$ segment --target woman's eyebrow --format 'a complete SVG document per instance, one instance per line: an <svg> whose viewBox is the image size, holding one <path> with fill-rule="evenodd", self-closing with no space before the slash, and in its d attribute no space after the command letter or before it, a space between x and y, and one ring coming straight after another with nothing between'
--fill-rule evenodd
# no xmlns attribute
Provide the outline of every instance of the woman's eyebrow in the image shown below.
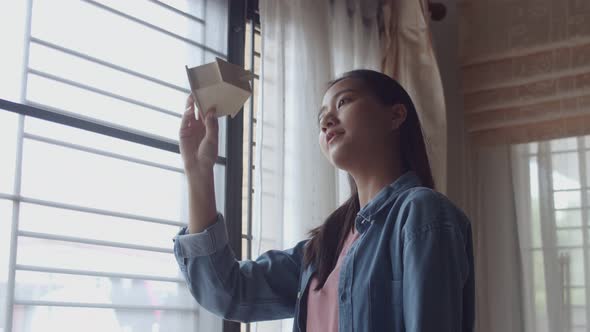
<svg viewBox="0 0 590 332"><path fill-rule="evenodd" d="M341 94L343 94L347 92L356 92L356 90L351 88L347 88L349 89L345 89L341 90L335 94L332 98L333 100L338 98ZM322 106L319 111L318 114L318 120L319 120L323 112L326 108L326 106Z"/></svg>

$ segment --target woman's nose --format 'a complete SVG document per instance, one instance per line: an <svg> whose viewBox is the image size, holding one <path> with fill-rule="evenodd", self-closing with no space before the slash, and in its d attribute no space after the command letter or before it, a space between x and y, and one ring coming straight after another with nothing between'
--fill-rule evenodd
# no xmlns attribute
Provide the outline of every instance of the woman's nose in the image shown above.
<svg viewBox="0 0 590 332"><path fill-rule="evenodd" d="M333 125L333 121L331 120L326 120L328 121L323 121L322 125L321 127L323 132L326 132L328 128L332 126Z"/></svg>
<svg viewBox="0 0 590 332"><path fill-rule="evenodd" d="M328 113L324 116L324 117L321 122L321 127L324 132L330 127L334 125L335 124L335 120L332 114Z"/></svg>

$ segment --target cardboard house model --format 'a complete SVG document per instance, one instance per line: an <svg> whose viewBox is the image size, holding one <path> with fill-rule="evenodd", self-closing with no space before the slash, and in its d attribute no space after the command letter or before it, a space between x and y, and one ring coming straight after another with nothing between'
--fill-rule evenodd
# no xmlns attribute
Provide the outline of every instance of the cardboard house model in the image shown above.
<svg viewBox="0 0 590 332"><path fill-rule="evenodd" d="M210 63L191 68L186 67L188 77L192 93L197 107L205 113L212 107L216 107L216 111L218 118L229 114L233 118L240 110L242 106L251 95L251 89L249 81L253 76L250 72L237 65L225 61L217 57L215 62Z"/></svg>

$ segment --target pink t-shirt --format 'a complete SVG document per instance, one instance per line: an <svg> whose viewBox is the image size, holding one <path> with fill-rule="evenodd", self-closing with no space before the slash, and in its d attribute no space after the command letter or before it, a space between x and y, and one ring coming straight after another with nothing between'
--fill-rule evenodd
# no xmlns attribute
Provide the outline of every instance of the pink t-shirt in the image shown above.
<svg viewBox="0 0 590 332"><path fill-rule="evenodd" d="M347 252L355 240L359 237L359 233L354 228L348 236L339 255L336 265L333 270L329 275L322 289L314 291L318 284L317 278L313 277L310 283L308 294L307 319L306 326L308 332L338 332L338 287L341 264Z"/></svg>

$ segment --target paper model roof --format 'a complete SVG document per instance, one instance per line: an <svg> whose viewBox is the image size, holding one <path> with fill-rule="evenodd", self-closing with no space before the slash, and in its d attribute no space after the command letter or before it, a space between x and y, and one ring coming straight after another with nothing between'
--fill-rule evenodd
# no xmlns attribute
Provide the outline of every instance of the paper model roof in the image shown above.
<svg viewBox="0 0 590 332"><path fill-rule="evenodd" d="M191 88L197 107L205 112L215 106L218 117L229 115L233 118L238 113L242 106L251 95L251 90L249 81L253 76L250 72L237 65L225 61L217 57L215 62L210 63L191 68L186 67L187 74Z"/></svg>

